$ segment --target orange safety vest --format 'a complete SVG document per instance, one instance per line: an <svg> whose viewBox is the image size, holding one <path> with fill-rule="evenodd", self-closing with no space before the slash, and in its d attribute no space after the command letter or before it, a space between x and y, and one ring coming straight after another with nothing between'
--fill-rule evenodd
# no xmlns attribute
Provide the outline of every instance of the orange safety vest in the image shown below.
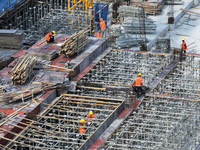
<svg viewBox="0 0 200 150"><path fill-rule="evenodd" d="M79 134L86 134L86 129L85 128L86 124L80 124L79 130Z"/></svg>
<svg viewBox="0 0 200 150"><path fill-rule="evenodd" d="M182 44L182 50L186 50L187 48L187 46L185 40Z"/></svg>
<svg viewBox="0 0 200 150"><path fill-rule="evenodd" d="M51 41L49 40L53 37L53 33L51 32L50 32L46 35L46 38L45 36L46 41Z"/></svg>
<svg viewBox="0 0 200 150"><path fill-rule="evenodd" d="M100 22L100 24L101 30L102 30L106 29L106 25L104 20Z"/></svg>
<svg viewBox="0 0 200 150"><path fill-rule="evenodd" d="M137 77L135 82L135 86L142 86L142 84L143 78L141 77Z"/></svg>
<svg viewBox="0 0 200 150"><path fill-rule="evenodd" d="M93 33L97 36L95 37L102 38L101 34L98 32Z"/></svg>
<svg viewBox="0 0 200 150"><path fill-rule="evenodd" d="M87 115L88 119L88 122L92 122L92 118L96 117L95 116L94 114L90 115Z"/></svg>

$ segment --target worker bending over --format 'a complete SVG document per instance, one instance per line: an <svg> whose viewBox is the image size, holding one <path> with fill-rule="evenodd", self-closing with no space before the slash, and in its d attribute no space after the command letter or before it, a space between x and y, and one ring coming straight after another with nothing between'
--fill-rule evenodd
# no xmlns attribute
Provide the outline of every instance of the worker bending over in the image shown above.
<svg viewBox="0 0 200 150"><path fill-rule="evenodd" d="M136 97L138 98L142 95L143 91L142 86L143 78L142 78L140 73L139 73L135 81L132 85L133 89L133 92L136 92Z"/></svg>
<svg viewBox="0 0 200 150"><path fill-rule="evenodd" d="M90 124L95 116L93 113L93 111L89 111L89 114L87 115L88 119L87 120L88 124Z"/></svg>
<svg viewBox="0 0 200 150"><path fill-rule="evenodd" d="M54 36L53 36L55 33L55 31L51 31L53 32L49 32L46 36L45 38L47 42L54 42Z"/></svg>
<svg viewBox="0 0 200 150"><path fill-rule="evenodd" d="M86 140L86 134L85 136L86 132L86 127L85 120L83 119L80 120L79 129L79 134L82 135L83 139Z"/></svg>

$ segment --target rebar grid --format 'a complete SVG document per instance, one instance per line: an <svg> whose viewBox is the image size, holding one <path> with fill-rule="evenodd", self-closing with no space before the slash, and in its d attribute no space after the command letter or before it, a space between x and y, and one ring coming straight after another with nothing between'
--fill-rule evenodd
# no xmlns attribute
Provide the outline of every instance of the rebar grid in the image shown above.
<svg viewBox="0 0 200 150"><path fill-rule="evenodd" d="M17 122L15 117L10 124L11 124L23 130L20 134L16 134L13 132L5 131L17 136L11 142L6 146L13 149L25 149L29 148L33 149L78 149L84 142L84 141L89 138L104 121L111 113L115 111L116 108L122 104L123 100L110 99L93 97L75 95L65 94L51 104L45 104L49 107L41 114L37 116L37 122L29 119L25 119L25 122ZM79 129L80 125L79 123L80 119L86 119L86 134L84 134L87 138L85 139L83 135L79 133ZM92 110L96 116L90 123L87 119L88 112ZM14 125L13 122L18 124L19 125Z"/></svg>
<svg viewBox="0 0 200 150"><path fill-rule="evenodd" d="M56 33L64 33L68 35L70 35L83 29L87 27L91 29L91 19L93 18L92 13L92 8L88 6L87 10L83 9L83 7L85 3L84 1L80 1L76 3L76 5L72 3L70 3L77 7L71 7L69 10L67 7L66 1L62 1L54 0L56 1L44 2L46 1L39 3L38 4L32 7L27 6L27 8L23 10L22 16L19 12L15 15L17 16L15 20L10 21L8 29L17 29L24 30L25 38L25 39L30 41L32 45L33 44L37 41L41 39L43 37L49 32L56 29Z"/></svg>
<svg viewBox="0 0 200 150"><path fill-rule="evenodd" d="M179 63L158 85L153 91L152 93L155 94L159 94L167 96L176 96L188 98L192 98L199 99L200 95L200 85L198 84L200 80L200 62L197 57L191 56L187 56L185 61Z"/></svg>
<svg viewBox="0 0 200 150"><path fill-rule="evenodd" d="M143 82L146 86L147 85L163 70L165 66L169 64L170 60L170 55L159 55L148 53L142 53L129 51L113 50L112 50L102 59L86 74L84 76L80 81L81 84L88 83L104 85L126 86L130 86L134 81L137 76L138 73L141 73L144 80Z"/></svg>
<svg viewBox="0 0 200 150"><path fill-rule="evenodd" d="M187 148L185 149L191 148L191 140L195 146L196 145L199 144L198 133L199 132L198 125L199 127L200 113L199 111L200 107L200 103L196 101L190 101L178 99L178 100L173 99L150 97L146 97L141 104L137 111L132 112L131 114L121 125L104 145L108 149L153 149L167 149L165 150L174 149L182 149Z"/></svg>

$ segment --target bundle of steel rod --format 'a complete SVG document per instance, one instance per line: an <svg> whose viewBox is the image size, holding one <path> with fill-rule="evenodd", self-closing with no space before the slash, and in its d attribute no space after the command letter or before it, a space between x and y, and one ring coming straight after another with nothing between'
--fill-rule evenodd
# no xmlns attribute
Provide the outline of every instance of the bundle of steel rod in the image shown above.
<svg viewBox="0 0 200 150"><path fill-rule="evenodd" d="M87 35L88 30L86 29L84 29L82 30L77 33L75 33L68 38L59 49L60 50L60 54L65 54L67 56L71 56L83 49L87 44L89 41Z"/></svg>
<svg viewBox="0 0 200 150"><path fill-rule="evenodd" d="M25 57L20 58L17 63L12 70L12 77L11 77L13 84L21 84L25 83L27 79L31 73L36 62L36 57L25 56Z"/></svg>
<svg viewBox="0 0 200 150"><path fill-rule="evenodd" d="M104 146L107 150L111 150L132 149L146 149L150 150L161 149L197 149L195 148L199 143L199 126L200 122L199 121L200 115L199 111L200 107L199 102L179 99L167 98L159 98L154 96L152 97L146 97L140 105L137 111L133 111L128 117L112 135L108 141L106 141Z"/></svg>
<svg viewBox="0 0 200 150"><path fill-rule="evenodd" d="M150 14L158 14L162 12L162 9L164 5L164 0L160 0L154 1L155 0L150 0L146 2L144 2L140 0L131 0L130 3L131 6L139 7L143 7L147 13L148 12Z"/></svg>
<svg viewBox="0 0 200 150"><path fill-rule="evenodd" d="M28 119L22 118L25 120L22 122L16 121L16 119L9 120L8 123L9 125L12 121L12 126L22 129L22 132L18 134L15 133L2 128L0 130L11 134L16 137L13 139L5 139L11 142L5 148L18 149L24 149L28 148L39 149L47 149L51 150L56 149L79 149L82 145L98 128L124 101L116 99L110 99L93 97L65 94L54 100L51 104L47 104L43 103L47 108L38 116L36 121ZM85 119L85 124L86 134L79 134L79 128L81 127L80 122L81 119ZM89 111L93 111L95 116L92 121L87 118Z"/></svg>

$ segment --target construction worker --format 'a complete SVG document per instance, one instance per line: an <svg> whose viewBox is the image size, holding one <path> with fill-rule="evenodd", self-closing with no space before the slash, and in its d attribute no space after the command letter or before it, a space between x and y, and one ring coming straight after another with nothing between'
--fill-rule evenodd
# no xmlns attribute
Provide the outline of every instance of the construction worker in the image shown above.
<svg viewBox="0 0 200 150"><path fill-rule="evenodd" d="M89 114L87 115L88 119L87 120L88 124L90 124L95 116L93 113L93 111L89 111Z"/></svg>
<svg viewBox="0 0 200 150"><path fill-rule="evenodd" d="M85 120L83 119L80 120L79 130L79 134L82 135L83 140L84 139L86 139L86 134L85 136L86 132L86 128L84 127L86 127Z"/></svg>
<svg viewBox="0 0 200 150"><path fill-rule="evenodd" d="M54 36L53 36L55 33L54 29L53 31L48 33L45 38L47 42L54 42Z"/></svg>
<svg viewBox="0 0 200 150"><path fill-rule="evenodd" d="M187 46L185 40L185 38L182 38L181 51L180 57L180 61L181 61L185 59L186 49L187 51ZM183 54L184 52L184 56Z"/></svg>
<svg viewBox="0 0 200 150"><path fill-rule="evenodd" d="M187 47L185 40L185 38L182 38L182 53L186 53Z"/></svg>
<svg viewBox="0 0 200 150"><path fill-rule="evenodd" d="M95 32L94 35L99 38L102 38L101 34L99 32Z"/></svg>
<svg viewBox="0 0 200 150"><path fill-rule="evenodd" d="M102 19L104 18L100 18L100 27L101 31L101 35L102 37L104 33L106 28L106 24L104 20Z"/></svg>
<svg viewBox="0 0 200 150"><path fill-rule="evenodd" d="M139 73L135 81L132 85L133 89L133 92L136 92L136 97L138 98L142 95L143 91L142 86L143 78L142 78L140 73Z"/></svg>

